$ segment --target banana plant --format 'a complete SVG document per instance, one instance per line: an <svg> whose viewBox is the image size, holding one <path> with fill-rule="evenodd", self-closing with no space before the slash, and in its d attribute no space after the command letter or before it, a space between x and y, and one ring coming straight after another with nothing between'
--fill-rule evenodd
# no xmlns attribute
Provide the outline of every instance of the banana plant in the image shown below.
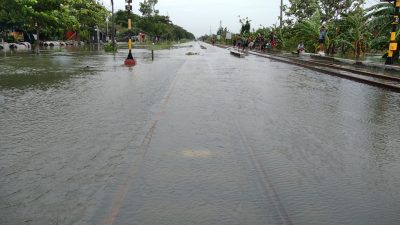
<svg viewBox="0 0 400 225"><path fill-rule="evenodd" d="M368 50L369 46L369 41L372 37L372 34L369 29L368 25L368 21L362 8L361 8L349 14L343 15L339 23L340 34L338 36L336 41L342 48L343 53L346 53L346 50L352 50L355 57L358 58L364 54Z"/></svg>
<svg viewBox="0 0 400 225"><path fill-rule="evenodd" d="M319 11L317 11L310 17L312 18L308 19L302 20L296 23L293 28L295 38L296 38L298 42L303 42L305 47L308 52L316 52L318 47L318 43L319 31L321 26L320 21L321 17Z"/></svg>

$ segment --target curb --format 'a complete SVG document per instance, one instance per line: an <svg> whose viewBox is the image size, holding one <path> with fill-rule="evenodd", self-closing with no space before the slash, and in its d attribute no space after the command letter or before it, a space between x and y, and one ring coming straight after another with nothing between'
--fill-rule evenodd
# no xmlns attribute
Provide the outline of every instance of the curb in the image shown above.
<svg viewBox="0 0 400 225"><path fill-rule="evenodd" d="M370 69L382 69L387 70L396 71L400 72L400 66L394 65L387 65L375 63L366 62L355 60L348 59L335 57L327 56L323 56L318 54L312 53L305 53L302 55L306 56L310 56L312 58L319 59L330 60L334 62L338 62L347 64L351 65L362 66L366 67ZM215 44L215 46L223 48L228 48L233 46L228 46L219 44ZM284 55L286 54L273 54L279 56ZM264 54L256 52L259 54L262 55Z"/></svg>

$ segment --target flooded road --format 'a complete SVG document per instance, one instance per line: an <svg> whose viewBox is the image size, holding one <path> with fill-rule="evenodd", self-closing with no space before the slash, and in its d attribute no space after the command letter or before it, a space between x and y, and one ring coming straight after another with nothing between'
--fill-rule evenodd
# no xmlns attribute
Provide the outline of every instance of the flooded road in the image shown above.
<svg viewBox="0 0 400 225"><path fill-rule="evenodd" d="M156 52L154 63L146 50L134 50L138 65L131 70L121 65L127 53L123 51L115 55L75 52L54 52L38 56L21 54L0 58L0 183L0 225L50 225L54 224L105 225L238 224L248 225L271 224L400 224L400 94L253 56L241 59L230 56L228 51L207 45L207 49L202 50L197 42L193 46ZM189 57L186 52L199 52Z"/></svg>

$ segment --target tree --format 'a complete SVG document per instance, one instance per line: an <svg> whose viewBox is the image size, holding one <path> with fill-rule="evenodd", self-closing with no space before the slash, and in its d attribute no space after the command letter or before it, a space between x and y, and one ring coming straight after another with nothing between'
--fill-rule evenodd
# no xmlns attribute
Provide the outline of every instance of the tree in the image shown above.
<svg viewBox="0 0 400 225"><path fill-rule="evenodd" d="M151 36L156 36L160 37L165 40L193 39L194 39L194 35L190 33L181 27L173 24L168 16L159 15L157 14L140 17L139 15L133 14L129 14L125 11L120 10L116 14L116 23L122 27L126 27L128 18L133 19L134 27L134 31L137 32L145 33ZM126 34L123 32L122 36L124 37Z"/></svg>
<svg viewBox="0 0 400 225"><path fill-rule="evenodd" d="M217 32L217 35L220 35L222 39L225 39L228 32L229 32L227 27L223 28L224 27L220 27Z"/></svg>
<svg viewBox="0 0 400 225"><path fill-rule="evenodd" d="M335 1L331 0L319 0L319 4L321 12L321 23L324 23L332 19L332 18L337 20L340 15L347 14L361 7L365 2L365 0L339 0Z"/></svg>
<svg viewBox="0 0 400 225"><path fill-rule="evenodd" d="M293 23L295 19L295 21L299 21L310 18L313 15L319 10L319 1L317 0L289 0L290 6L286 8L286 16L290 17L288 23L289 21L289 24Z"/></svg>
<svg viewBox="0 0 400 225"><path fill-rule="evenodd" d="M341 31L336 41L340 45L349 49L352 49L356 58L358 58L365 53L368 48L368 44L370 39L372 35L369 30L368 22L365 16L365 11L361 7L356 10L348 14L344 14L339 22L339 27Z"/></svg>
<svg viewBox="0 0 400 225"><path fill-rule="evenodd" d="M143 14L141 15L146 16L148 17L154 14L156 15L160 12L157 10L155 10L155 6L158 2L158 0L144 0L144 2L139 4L141 5L140 6L139 11Z"/></svg>
<svg viewBox="0 0 400 225"><path fill-rule="evenodd" d="M318 46L318 39L320 27L320 24L321 16L318 10L311 16L311 18L306 20L306 19L300 21L296 23L294 27L293 26L294 35L297 39L298 42L303 42L306 50L310 52L314 52L317 50Z"/></svg>
<svg viewBox="0 0 400 225"><path fill-rule="evenodd" d="M15 27L21 27L24 25L24 21L27 15L31 14L33 10L32 11L32 7L35 3L36 2L33 0L21 1L11 0L4 0L0 1L0 24L2 28L9 29Z"/></svg>
<svg viewBox="0 0 400 225"><path fill-rule="evenodd" d="M286 14L289 18L289 24L292 24L294 22L299 21L310 18L317 11L319 11L321 16L320 21L321 24L325 23L333 19L338 19L341 14L346 14L353 11L357 8L361 6L365 3L365 0L289 0L290 7L286 7Z"/></svg>
<svg viewBox="0 0 400 225"><path fill-rule="evenodd" d="M70 1L70 11L78 20L82 29L82 27L86 28L89 27L91 28L95 26L103 26L105 25L106 17L107 17L109 13L107 9L96 1L94 0L74 0Z"/></svg>
<svg viewBox="0 0 400 225"><path fill-rule="evenodd" d="M392 15L395 11L393 4L387 2L385 3L379 3L370 7L366 9L366 16L368 20L368 24L369 28L372 32L373 38L371 42L371 48L378 50L386 50L387 48L388 41L391 30L392 24ZM399 38L399 33L398 36Z"/></svg>
<svg viewBox="0 0 400 225"><path fill-rule="evenodd" d="M127 13L129 12L124 10L120 10L116 12L115 17L115 23L120 26L126 28L128 25L128 19L131 19L132 21L136 26L141 23L141 17L138 15L134 13Z"/></svg>
<svg viewBox="0 0 400 225"><path fill-rule="evenodd" d="M239 15L239 21L241 24L241 28L240 33L241 35L246 34L250 34L251 24L250 26L251 19L250 21L248 17L242 19Z"/></svg>
<svg viewBox="0 0 400 225"><path fill-rule="evenodd" d="M66 30L71 30L78 31L82 29L85 30L91 29L95 26L104 26L106 16L109 14L107 10L95 0L2 0L0 3L0 25L6 29L11 29L16 28L31 32L37 29L40 29L42 34L50 38L55 38L60 39Z"/></svg>
<svg viewBox="0 0 400 225"><path fill-rule="evenodd" d="M68 6L69 8L69 13L79 21L79 26L72 29L73 30L79 32L81 38L89 42L90 34L96 26L98 28L105 27L106 19L109 15L109 11L95 0L65 0L69 2Z"/></svg>

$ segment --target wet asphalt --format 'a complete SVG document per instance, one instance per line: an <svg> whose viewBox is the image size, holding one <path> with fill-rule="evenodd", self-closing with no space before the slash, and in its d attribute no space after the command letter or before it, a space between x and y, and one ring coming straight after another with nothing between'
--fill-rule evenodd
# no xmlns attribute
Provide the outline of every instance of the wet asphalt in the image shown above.
<svg viewBox="0 0 400 225"><path fill-rule="evenodd" d="M50 51L39 56L24 54L8 55L0 59L0 146L0 224L9 225L19 224L38 225L62 224L95 225L134 225L211 224L231 225L286 224L400 224L400 94L251 55L241 59L230 55L227 50L204 44L208 49L201 49L199 43L193 42L175 49L156 51L154 62L147 50L135 50L134 55L139 61L137 67L129 68L121 65L128 52L121 50L117 55L76 51ZM187 56L188 52L199 53Z"/></svg>

